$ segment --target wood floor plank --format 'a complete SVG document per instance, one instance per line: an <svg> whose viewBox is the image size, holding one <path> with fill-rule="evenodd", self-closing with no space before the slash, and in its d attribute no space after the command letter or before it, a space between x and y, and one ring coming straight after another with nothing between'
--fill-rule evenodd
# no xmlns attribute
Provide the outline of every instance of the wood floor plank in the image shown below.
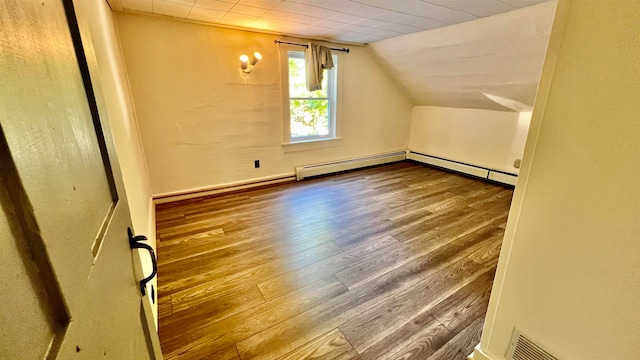
<svg viewBox="0 0 640 360"><path fill-rule="evenodd" d="M427 216L425 216L417 220L403 223L399 226L395 228L391 235L403 242L408 241L428 233L435 231L440 228L451 224L455 222L459 222L464 213L461 210L457 209L454 211L437 213Z"/></svg>
<svg viewBox="0 0 640 360"><path fill-rule="evenodd" d="M239 355L235 346L231 346L224 349L211 352L206 355L206 357L201 357L197 354L193 353L185 353L175 356L164 356L164 359L169 360L201 360L205 359L210 360L240 360Z"/></svg>
<svg viewBox="0 0 640 360"><path fill-rule="evenodd" d="M428 212L425 208L426 204L425 202L432 197L447 192L447 190L442 188L435 188L431 189L410 189L406 198L401 197L399 198L392 198L385 201L385 205L389 209L388 216L392 219L399 216L411 214L417 211Z"/></svg>
<svg viewBox="0 0 640 360"><path fill-rule="evenodd" d="M190 304L187 306L180 302L175 301L173 295L171 296L172 306L172 315L167 320L168 323L171 319L179 316L183 320L191 317L206 316L211 320L216 321L234 314L243 310L265 302L264 298L256 285L251 285L246 287L239 289L233 293L214 298L196 306ZM184 315L178 313L188 309L188 314Z"/></svg>
<svg viewBox="0 0 640 360"><path fill-rule="evenodd" d="M180 211L160 211L156 213L156 220L157 224L160 224L172 221L183 221L185 216L184 217L184 212Z"/></svg>
<svg viewBox="0 0 640 360"><path fill-rule="evenodd" d="M450 233L444 232L445 236L439 237L428 237L419 241L414 241L409 243L404 247L396 251L391 251L381 256L365 261L336 273L336 276L350 289L359 285L386 272L412 260L424 257L424 255L438 249L451 252L450 248L452 247L454 252L461 251L462 246L469 248L477 242L489 239L501 238L502 232L498 229L491 226L487 226L459 234L455 232Z"/></svg>
<svg viewBox="0 0 640 360"><path fill-rule="evenodd" d="M325 334L324 334L317 338L291 352L283 356L278 358L279 360L321 359L324 360L346 360L358 355L355 350L338 329L335 329Z"/></svg>
<svg viewBox="0 0 640 360"><path fill-rule="evenodd" d="M159 242L172 240L176 238L193 235L204 234L219 229L223 229L227 231L234 229L238 226L237 221L212 221L211 218L207 218L200 221L192 221L191 219L187 219L180 221L181 225L172 226L165 229L157 229L157 238Z"/></svg>
<svg viewBox="0 0 640 360"><path fill-rule="evenodd" d="M375 214L381 211L381 205L369 204L359 202L351 208L340 212L340 214L331 214L331 219L338 225L342 228L349 225L354 224L362 224L363 221L368 221L375 217Z"/></svg>
<svg viewBox="0 0 640 360"><path fill-rule="evenodd" d="M166 295L160 296L159 294L157 298L158 306L158 316L160 319L165 318L171 315L172 314L171 297L170 295Z"/></svg>
<svg viewBox="0 0 640 360"><path fill-rule="evenodd" d="M481 277L464 286L458 291L452 294L446 299L428 310L434 318L451 330L458 332L482 315L488 304L492 283L495 273L495 268L488 270L484 278Z"/></svg>
<svg viewBox="0 0 640 360"><path fill-rule="evenodd" d="M250 256L239 258L233 258L221 260L214 264L205 265L203 260L202 267L192 267L190 273L186 270L166 275L159 275L160 282L158 288L159 294L176 294L181 291L185 291L189 289L193 291L199 291L193 289L198 286L215 281L224 282L225 279L250 270L258 268L278 259L274 252L271 249L267 248L253 252Z"/></svg>
<svg viewBox="0 0 640 360"><path fill-rule="evenodd" d="M418 244L400 244L400 245L390 249L384 253L336 273L336 277L347 286L347 288L352 289L363 283L389 271L399 267L422 254L422 247Z"/></svg>
<svg viewBox="0 0 640 360"><path fill-rule="evenodd" d="M464 259L457 262L392 298L368 309L339 327L342 332L357 351L361 352L390 334L408 322L417 315L427 311L435 304L439 302L482 274L486 274L486 270L480 265L472 261Z"/></svg>
<svg viewBox="0 0 640 360"><path fill-rule="evenodd" d="M493 225L496 219L503 216L495 212L484 212L480 214L464 208L456 211L448 217L427 218L424 222L416 224L413 228L406 230L403 229L401 233L390 233L397 239L404 242L416 242L432 241L435 239L444 239L462 236L481 228L489 225Z"/></svg>
<svg viewBox="0 0 640 360"><path fill-rule="evenodd" d="M469 255L468 258L488 268L495 267L501 250L504 231L498 231L494 239L488 246L484 247Z"/></svg>
<svg viewBox="0 0 640 360"><path fill-rule="evenodd" d="M263 304L217 322L211 322L206 317L192 322L183 322L183 329L178 333L167 333L162 338L162 347L164 355L176 356L187 353L198 354L203 357L217 349L231 345L250 337L272 326L276 325L305 311L322 304L331 299L348 291L345 286L334 277L329 277L320 279L305 287L269 301Z"/></svg>
<svg viewBox="0 0 640 360"><path fill-rule="evenodd" d="M456 359L476 344L485 312L511 201L513 189L406 161L294 182L157 205L158 275L158 292L161 346L166 359L422 359Z"/></svg>
<svg viewBox="0 0 640 360"><path fill-rule="evenodd" d="M453 340L456 335L476 320L483 317L488 301L488 291L490 291L491 281L487 282L487 278L492 279L492 271L469 283L427 311L421 313L392 333L359 354L355 359L414 359L419 360L426 359L447 343ZM444 322L437 318L434 314L442 318ZM462 316L469 313L473 316Z"/></svg>
<svg viewBox="0 0 640 360"><path fill-rule="evenodd" d="M169 242L179 241L177 243L173 243L170 245L163 245L168 241L160 241L158 248L162 250L161 253L163 255L158 257L158 264L162 265L207 253L215 250L216 246L215 244L221 241L225 236L222 229L214 229L214 230L196 234L180 238L175 238Z"/></svg>
<svg viewBox="0 0 640 360"><path fill-rule="evenodd" d="M476 199L484 198L489 197L495 195L504 191L505 187L495 186L492 184L484 184L480 186L471 186L455 188L450 189L450 191L458 195L463 197L469 201Z"/></svg>
<svg viewBox="0 0 640 360"><path fill-rule="evenodd" d="M444 346L440 347L437 351L427 358L426 360L465 360L472 353L474 348L480 341L484 319L482 318L478 318L466 328L453 337L451 341L447 342Z"/></svg>
<svg viewBox="0 0 640 360"><path fill-rule="evenodd" d="M429 202L425 204L425 209L433 213L439 212L465 201L465 198L448 191L446 191L436 196L429 198Z"/></svg>
<svg viewBox="0 0 640 360"><path fill-rule="evenodd" d="M238 272L210 280L189 288L172 293L172 304L174 311L178 308L188 307L200 304L233 291L249 284L255 284L268 279L293 270L304 267L322 259L338 254L343 251L338 246L332 243L326 243L311 249L294 258L279 259Z"/></svg>
<svg viewBox="0 0 640 360"><path fill-rule="evenodd" d="M356 247L326 259L320 261L303 268L294 270L262 282L257 284L266 299L270 299L307 285L311 283L316 279L331 274L335 274L344 269L376 257L384 252L387 253L401 246L401 243L392 237L388 236L381 238L375 237L361 243Z"/></svg>
<svg viewBox="0 0 640 360"><path fill-rule="evenodd" d="M158 248L166 249L162 251L165 252L175 249L180 249L185 247L209 243L216 240L216 238L224 237L224 231L220 228L216 228L218 229L208 230L203 232L185 236L181 237L176 237L168 240L166 239L162 239L158 243Z"/></svg>
<svg viewBox="0 0 640 360"><path fill-rule="evenodd" d="M390 235L397 231L399 227L403 225L404 221L393 221L383 218L378 218L378 219L344 225L337 233L337 238L333 241L342 248L347 249L354 247L372 237L380 237Z"/></svg>
<svg viewBox="0 0 640 360"><path fill-rule="evenodd" d="M497 204L499 206L502 204L511 202L512 194L512 190L508 189L503 189L503 190L491 196L478 198L477 200L467 206L476 209L480 209L488 207Z"/></svg>
<svg viewBox="0 0 640 360"><path fill-rule="evenodd" d="M359 360L403 359L407 358L420 359L402 352L408 344L415 344L419 345L417 351L423 355L434 353L447 342L447 338L451 336L451 331L436 320L427 312L417 316L404 326L367 349L353 358Z"/></svg>
<svg viewBox="0 0 640 360"><path fill-rule="evenodd" d="M505 215L496 219L492 224L504 230L506 227L507 220L508 218L508 214L505 214Z"/></svg>
<svg viewBox="0 0 640 360"><path fill-rule="evenodd" d="M242 359L276 358L294 350L326 332L338 326L367 308L387 299L420 281L420 276L407 268L400 268L397 272L392 272L383 279L376 279L374 284L370 286L357 288L334 298L303 313L288 319L238 343L238 350Z"/></svg>
<svg viewBox="0 0 640 360"><path fill-rule="evenodd" d="M269 242L254 241L249 242L242 242L224 247L216 248L216 249L202 254L201 258L204 264L204 267L213 268L221 267L227 265L225 262L229 262L232 260L238 260L238 258L245 258L249 256L256 256L257 253L265 252L267 249L272 252L274 251L269 247L273 244Z"/></svg>
<svg viewBox="0 0 640 360"><path fill-rule="evenodd" d="M436 254L421 257L386 273L368 282L364 285L356 288L321 305L253 336L237 344L241 358L246 359L259 358L265 356L269 358L275 358L296 348L325 332L339 326L363 311L398 294L445 267L465 257L483 243L490 240L492 232L489 228L480 236L476 236L472 241L474 246L470 246L462 241L453 242L439 248Z"/></svg>
<svg viewBox="0 0 640 360"><path fill-rule="evenodd" d="M258 243L268 243L272 249L279 257L283 257L303 251L338 238L339 227L329 218L313 222L293 217L289 217L289 221L297 221L296 225L291 226L275 225L264 227L258 226L254 229L227 233L227 238L231 239L233 243L239 244L247 242ZM256 226L249 223L244 226Z"/></svg>
<svg viewBox="0 0 640 360"><path fill-rule="evenodd" d="M162 281L159 281L159 287L162 286L176 278L181 278L190 276L193 272L197 272L204 268L204 263L201 256L195 256L189 258L169 263L164 263L158 266L157 274L159 279L162 278Z"/></svg>

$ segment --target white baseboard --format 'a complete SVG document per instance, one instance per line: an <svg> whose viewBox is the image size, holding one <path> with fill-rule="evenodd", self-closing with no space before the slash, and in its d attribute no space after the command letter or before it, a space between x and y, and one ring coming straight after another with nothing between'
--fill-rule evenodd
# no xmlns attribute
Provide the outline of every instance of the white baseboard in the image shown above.
<svg viewBox="0 0 640 360"><path fill-rule="evenodd" d="M514 186L516 185L517 180L517 176L493 171L490 171L488 177L486 177L490 180L507 184Z"/></svg>
<svg viewBox="0 0 640 360"><path fill-rule="evenodd" d="M460 162L446 159L426 154L408 151L407 155L407 159L461 173L513 186L515 186L517 179L517 175L503 172L484 167Z"/></svg>
<svg viewBox="0 0 640 360"><path fill-rule="evenodd" d="M154 204L160 204L195 198L206 196L231 192L275 184L295 181L295 176L292 174L284 174L274 176L254 179L250 180L223 184L209 187L191 189L183 191L153 195L153 200Z"/></svg>
<svg viewBox="0 0 640 360"><path fill-rule="evenodd" d="M491 357L481 350L480 345L479 343L475 348L474 351L471 356L470 359L475 360L498 360Z"/></svg>
<svg viewBox="0 0 640 360"><path fill-rule="evenodd" d="M321 175L350 170L377 165L406 160L406 151L403 150L394 152L381 154L358 158L349 159L325 163L300 166L296 167L295 170L296 177L298 181L303 180L304 178Z"/></svg>
<svg viewBox="0 0 640 360"><path fill-rule="evenodd" d="M494 170L478 166L449 160L425 154L418 153L408 150L399 151L326 163L297 166L294 174L285 174L200 188L174 192L157 194L153 196L153 204L160 204L241 190L299 180L309 177L372 166L401 161L407 159L473 176L515 186L517 175Z"/></svg>
<svg viewBox="0 0 640 360"><path fill-rule="evenodd" d="M218 194L287 182L291 182L296 180L301 180L307 177L354 169L388 163L405 160L407 153L403 150L397 152L381 154L361 158L342 160L329 163L295 167L296 174L285 174L237 182L222 184L209 187L197 188L176 192L157 194L153 196L153 200L154 204L160 204Z"/></svg>

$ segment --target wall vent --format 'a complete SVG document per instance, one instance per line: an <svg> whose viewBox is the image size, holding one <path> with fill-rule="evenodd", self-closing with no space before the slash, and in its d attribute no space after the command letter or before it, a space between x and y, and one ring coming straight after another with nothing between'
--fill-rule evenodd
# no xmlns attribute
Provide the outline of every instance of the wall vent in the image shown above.
<svg viewBox="0 0 640 360"><path fill-rule="evenodd" d="M561 359L551 354L535 343L528 337L518 330L519 329L514 329L509 346L507 350L507 360L559 360Z"/></svg>

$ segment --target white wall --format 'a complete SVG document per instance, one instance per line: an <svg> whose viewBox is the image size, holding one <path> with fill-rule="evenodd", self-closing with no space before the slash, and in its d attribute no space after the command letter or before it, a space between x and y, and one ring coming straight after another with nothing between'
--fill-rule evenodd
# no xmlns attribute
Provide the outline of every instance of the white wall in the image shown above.
<svg viewBox="0 0 640 360"><path fill-rule="evenodd" d="M133 228L136 234L142 234L148 237L147 243L155 248L156 241L155 226L155 210L152 200L147 168L137 125L124 62L122 57L113 14L105 0L74 1L81 16L78 20L87 23L90 32L99 72L101 86L105 101L112 133L119 159L125 189L132 220ZM146 274L151 273L151 263L147 252L143 252L140 257ZM153 286L157 286L156 279Z"/></svg>
<svg viewBox="0 0 640 360"><path fill-rule="evenodd" d="M640 98L635 94L640 94L640 43L636 37L640 32L640 9L636 0L569 1L560 0L535 108L521 172L516 189L479 351L492 359L503 359L513 327L517 327L563 359L637 359L640 355L640 161Z"/></svg>
<svg viewBox="0 0 640 360"><path fill-rule="evenodd" d="M522 158L531 116L531 112L507 112L478 109L465 109L423 106L417 106L413 108L409 144L409 149L416 152L505 172L517 174L520 170L513 166L515 160Z"/></svg>
<svg viewBox="0 0 640 360"><path fill-rule="evenodd" d="M149 169L153 194L158 195L206 188L220 185L293 173L294 166L337 160L407 149L412 102L378 66L368 48L351 46L351 53L342 55L340 64L344 69L342 124L342 140L328 148L284 153L282 145L282 110L278 48L273 42L276 37L270 35L220 28L140 15L117 14L117 21ZM238 56L260 50L264 58L249 76L242 78ZM255 159L261 160L261 169L254 169Z"/></svg>
<svg viewBox="0 0 640 360"><path fill-rule="evenodd" d="M415 105L502 110L530 111L534 101L555 10L555 0L544 3L463 23L374 42L370 46L382 60L392 75L410 94Z"/></svg>

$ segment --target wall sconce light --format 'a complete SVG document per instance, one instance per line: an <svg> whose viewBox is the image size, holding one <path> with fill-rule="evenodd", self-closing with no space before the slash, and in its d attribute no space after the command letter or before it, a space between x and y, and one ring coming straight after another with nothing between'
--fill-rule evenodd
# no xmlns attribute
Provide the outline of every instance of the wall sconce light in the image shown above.
<svg viewBox="0 0 640 360"><path fill-rule="evenodd" d="M240 58L241 66L241 70L245 73L250 74L253 69L254 66L262 59L262 55L258 52L254 52L254 53L251 59L246 55L241 55Z"/></svg>

